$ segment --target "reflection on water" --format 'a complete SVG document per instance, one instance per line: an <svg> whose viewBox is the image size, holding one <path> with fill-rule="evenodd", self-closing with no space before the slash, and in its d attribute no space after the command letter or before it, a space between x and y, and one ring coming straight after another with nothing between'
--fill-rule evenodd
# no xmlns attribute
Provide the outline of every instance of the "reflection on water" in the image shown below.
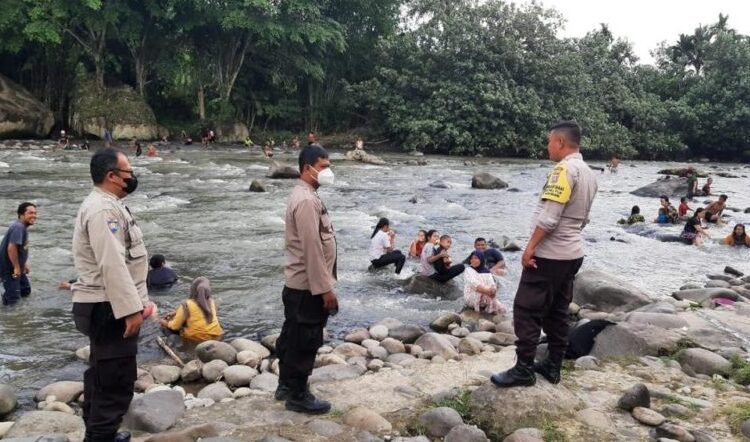
<svg viewBox="0 0 750 442"><path fill-rule="evenodd" d="M230 336L259 337L280 329L283 252L283 220L286 198L294 181L269 179L268 193L248 193L250 180L264 177L268 161L240 150L210 151L195 150L164 154L162 158L132 160L140 181L139 190L126 201L143 229L149 252L164 254L181 276L180 285L167 292L152 294L162 313L176 306L187 294L191 279L202 275L210 278L224 327ZM367 273L367 253L372 226L381 215L390 218L401 248L406 249L418 229L436 228L454 237L454 258L461 259L468 254L475 236L500 239L501 234L524 241L528 236L531 213L549 163L479 159L476 166L464 166L464 159L429 157L427 166L402 165L379 167L342 161L340 153L332 156L338 184L320 192L333 216L339 243L339 278L340 314L331 320L329 329L337 335L347 328L388 316L425 325L437 312L460 308L460 301L441 301L403 294L400 281L413 274L416 263L410 263L399 278L388 272ZM0 184L1 234L14 217L16 206L25 199L39 203L39 221L30 234L33 296L12 309L0 309L0 376L9 378L28 400L29 392L54 379L80 379L84 365L74 360L73 351L87 342L72 326L70 293L55 289L58 281L74 277L70 249L73 223L78 206L89 191L88 152L62 153L1 151ZM654 295L665 295L687 281L721 269L728 263L747 271L748 250L734 250L714 244L702 249L658 241L628 233L615 223L637 203L648 218L656 215L658 201L629 195L630 190L653 181L664 164L636 163L636 167L622 166L618 175L602 174L590 226L585 230L587 257L583 267L597 267L619 275ZM475 191L468 186L473 171L493 172L519 191ZM729 205L743 209L750 205L743 179L716 179L714 189L729 195ZM520 253L508 253L509 276L501 282L503 303L510 306L520 272ZM162 356L154 342L159 330L153 322L144 328L140 358L151 359ZM717 166L736 175L748 174L744 165ZM715 239L727 234L732 225L713 229ZM749 214L729 212L733 221L748 221ZM431 188L428 183L442 179L450 189ZM296 157L290 154L274 157L296 165ZM407 160L403 155L385 155L390 162ZM681 227L667 227L663 230L678 234ZM610 241L614 235L627 243ZM417 204L408 201L416 195Z"/></svg>

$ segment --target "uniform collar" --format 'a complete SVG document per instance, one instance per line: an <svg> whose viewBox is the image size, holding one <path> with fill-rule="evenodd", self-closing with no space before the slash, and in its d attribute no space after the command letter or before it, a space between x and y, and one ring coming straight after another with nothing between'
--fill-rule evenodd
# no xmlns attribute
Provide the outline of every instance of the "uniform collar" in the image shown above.
<svg viewBox="0 0 750 442"><path fill-rule="evenodd" d="M116 201L117 201L121 200L115 195L110 192L107 191L98 186L94 186L94 191L99 193L100 194L105 197L110 198Z"/></svg>
<svg viewBox="0 0 750 442"><path fill-rule="evenodd" d="M301 179L298 180L298 184L307 190L308 190L312 192L317 193L317 191L312 185Z"/></svg>
<svg viewBox="0 0 750 442"><path fill-rule="evenodd" d="M576 152L570 154L565 157L564 157L562 161L565 161L571 159L578 159L582 160L583 158L581 153L580 152Z"/></svg>

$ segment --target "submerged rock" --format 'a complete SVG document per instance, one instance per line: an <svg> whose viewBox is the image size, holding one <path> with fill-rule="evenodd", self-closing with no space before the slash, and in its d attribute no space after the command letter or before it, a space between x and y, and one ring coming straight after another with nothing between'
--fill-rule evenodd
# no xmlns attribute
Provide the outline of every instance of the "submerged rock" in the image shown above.
<svg viewBox="0 0 750 442"><path fill-rule="evenodd" d="M269 169L267 173L267 177L275 179L295 179L300 177L299 169L290 165L285 165L277 162L273 162L269 167Z"/></svg>
<svg viewBox="0 0 750 442"><path fill-rule="evenodd" d="M267 191L265 185L262 181L258 180L253 180L250 185L249 187L249 191L252 192L262 193Z"/></svg>
<svg viewBox="0 0 750 442"><path fill-rule="evenodd" d="M671 198L676 197L681 197L687 194L688 187L687 184L687 178L668 177L642 187L631 192L631 194L638 196L657 198L663 195L665 195Z"/></svg>
<svg viewBox="0 0 750 442"><path fill-rule="evenodd" d="M488 173L480 172L473 175L471 184L472 188L481 189L500 189L507 188L508 184L499 178Z"/></svg>

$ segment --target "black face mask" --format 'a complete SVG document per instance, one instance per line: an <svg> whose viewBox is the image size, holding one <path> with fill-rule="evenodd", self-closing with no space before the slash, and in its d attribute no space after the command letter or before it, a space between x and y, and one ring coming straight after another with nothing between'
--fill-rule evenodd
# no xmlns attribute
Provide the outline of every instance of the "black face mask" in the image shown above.
<svg viewBox="0 0 750 442"><path fill-rule="evenodd" d="M138 186L138 182L137 178L135 174L131 174L131 177L127 178L122 178L125 183L125 187L123 187L123 191L128 194L132 193L136 190Z"/></svg>

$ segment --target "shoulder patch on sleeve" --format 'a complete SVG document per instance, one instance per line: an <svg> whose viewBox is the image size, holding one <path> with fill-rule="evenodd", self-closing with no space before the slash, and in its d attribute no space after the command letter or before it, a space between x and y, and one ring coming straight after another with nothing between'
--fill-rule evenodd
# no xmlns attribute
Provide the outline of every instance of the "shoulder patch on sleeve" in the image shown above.
<svg viewBox="0 0 750 442"><path fill-rule="evenodd" d="M110 218L107 220L107 224L110 231L114 234L115 234L119 231L121 227L120 226L119 220L118 220L114 218Z"/></svg>
<svg viewBox="0 0 750 442"><path fill-rule="evenodd" d="M549 200L564 204L570 200L572 189L567 177L567 164L564 162L559 162L549 174L541 196L542 200Z"/></svg>

